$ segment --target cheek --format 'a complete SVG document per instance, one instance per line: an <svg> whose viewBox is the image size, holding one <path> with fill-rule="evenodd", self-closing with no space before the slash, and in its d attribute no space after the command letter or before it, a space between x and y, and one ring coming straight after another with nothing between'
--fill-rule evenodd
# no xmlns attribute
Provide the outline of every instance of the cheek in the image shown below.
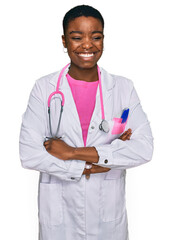
<svg viewBox="0 0 173 240"><path fill-rule="evenodd" d="M96 47L97 48L102 51L103 49L103 42L97 42L99 43L94 43L94 44Z"/></svg>
<svg viewBox="0 0 173 240"><path fill-rule="evenodd" d="M76 42L73 42L69 40L67 41L66 42L66 46L68 50L69 51L73 51L79 47L80 47L80 44Z"/></svg>

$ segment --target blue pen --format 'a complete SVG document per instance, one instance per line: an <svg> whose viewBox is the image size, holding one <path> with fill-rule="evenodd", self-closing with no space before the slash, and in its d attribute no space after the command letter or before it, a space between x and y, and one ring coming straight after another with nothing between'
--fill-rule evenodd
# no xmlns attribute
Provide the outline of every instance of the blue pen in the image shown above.
<svg viewBox="0 0 173 240"><path fill-rule="evenodd" d="M125 123L127 120L129 113L129 108L125 108L127 109L124 109L122 115L121 114L122 122L120 123Z"/></svg>

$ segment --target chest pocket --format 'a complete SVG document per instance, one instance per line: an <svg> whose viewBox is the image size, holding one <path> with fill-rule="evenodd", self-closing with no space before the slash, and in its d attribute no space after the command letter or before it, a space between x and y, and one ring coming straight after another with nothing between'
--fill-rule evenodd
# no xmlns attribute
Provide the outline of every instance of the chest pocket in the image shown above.
<svg viewBox="0 0 173 240"><path fill-rule="evenodd" d="M123 214L125 210L125 172L120 170L111 170L106 176L102 183L101 188L101 202L100 213L100 217L103 222L108 222L117 220L122 217Z"/></svg>
<svg viewBox="0 0 173 240"><path fill-rule="evenodd" d="M105 106L112 106L110 107L105 107L105 117L108 122L110 131L107 134L107 142L109 142L120 137L123 133L125 130L128 120L128 112L129 114L128 104L121 101L119 94L115 94L113 90L113 89L108 92L109 94L105 102Z"/></svg>
<svg viewBox="0 0 173 240"><path fill-rule="evenodd" d="M111 132L111 134L122 134L124 132L127 122L127 121L124 123L122 123L122 119L120 118L114 118L113 121L113 126Z"/></svg>
<svg viewBox="0 0 173 240"><path fill-rule="evenodd" d="M62 223L63 218L62 205L62 184L60 183L40 183L39 196L38 202L39 206L39 219L40 223L49 226L56 226Z"/></svg>

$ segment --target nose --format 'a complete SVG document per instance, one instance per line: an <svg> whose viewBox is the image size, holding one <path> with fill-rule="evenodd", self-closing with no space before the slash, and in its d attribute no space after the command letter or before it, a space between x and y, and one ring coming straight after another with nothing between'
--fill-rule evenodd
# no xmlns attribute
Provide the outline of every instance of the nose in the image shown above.
<svg viewBox="0 0 173 240"><path fill-rule="evenodd" d="M85 38L83 43L82 44L83 49L86 49L87 50L93 47L92 40L91 39L87 37L88 38Z"/></svg>

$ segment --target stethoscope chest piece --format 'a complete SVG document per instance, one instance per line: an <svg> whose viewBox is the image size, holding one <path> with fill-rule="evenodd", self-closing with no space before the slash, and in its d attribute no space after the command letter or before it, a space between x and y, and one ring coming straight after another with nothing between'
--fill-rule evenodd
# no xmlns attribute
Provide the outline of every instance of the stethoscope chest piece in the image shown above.
<svg viewBox="0 0 173 240"><path fill-rule="evenodd" d="M104 132L107 133L108 133L110 129L109 124L107 121L103 119L100 125L99 124L99 129Z"/></svg>

